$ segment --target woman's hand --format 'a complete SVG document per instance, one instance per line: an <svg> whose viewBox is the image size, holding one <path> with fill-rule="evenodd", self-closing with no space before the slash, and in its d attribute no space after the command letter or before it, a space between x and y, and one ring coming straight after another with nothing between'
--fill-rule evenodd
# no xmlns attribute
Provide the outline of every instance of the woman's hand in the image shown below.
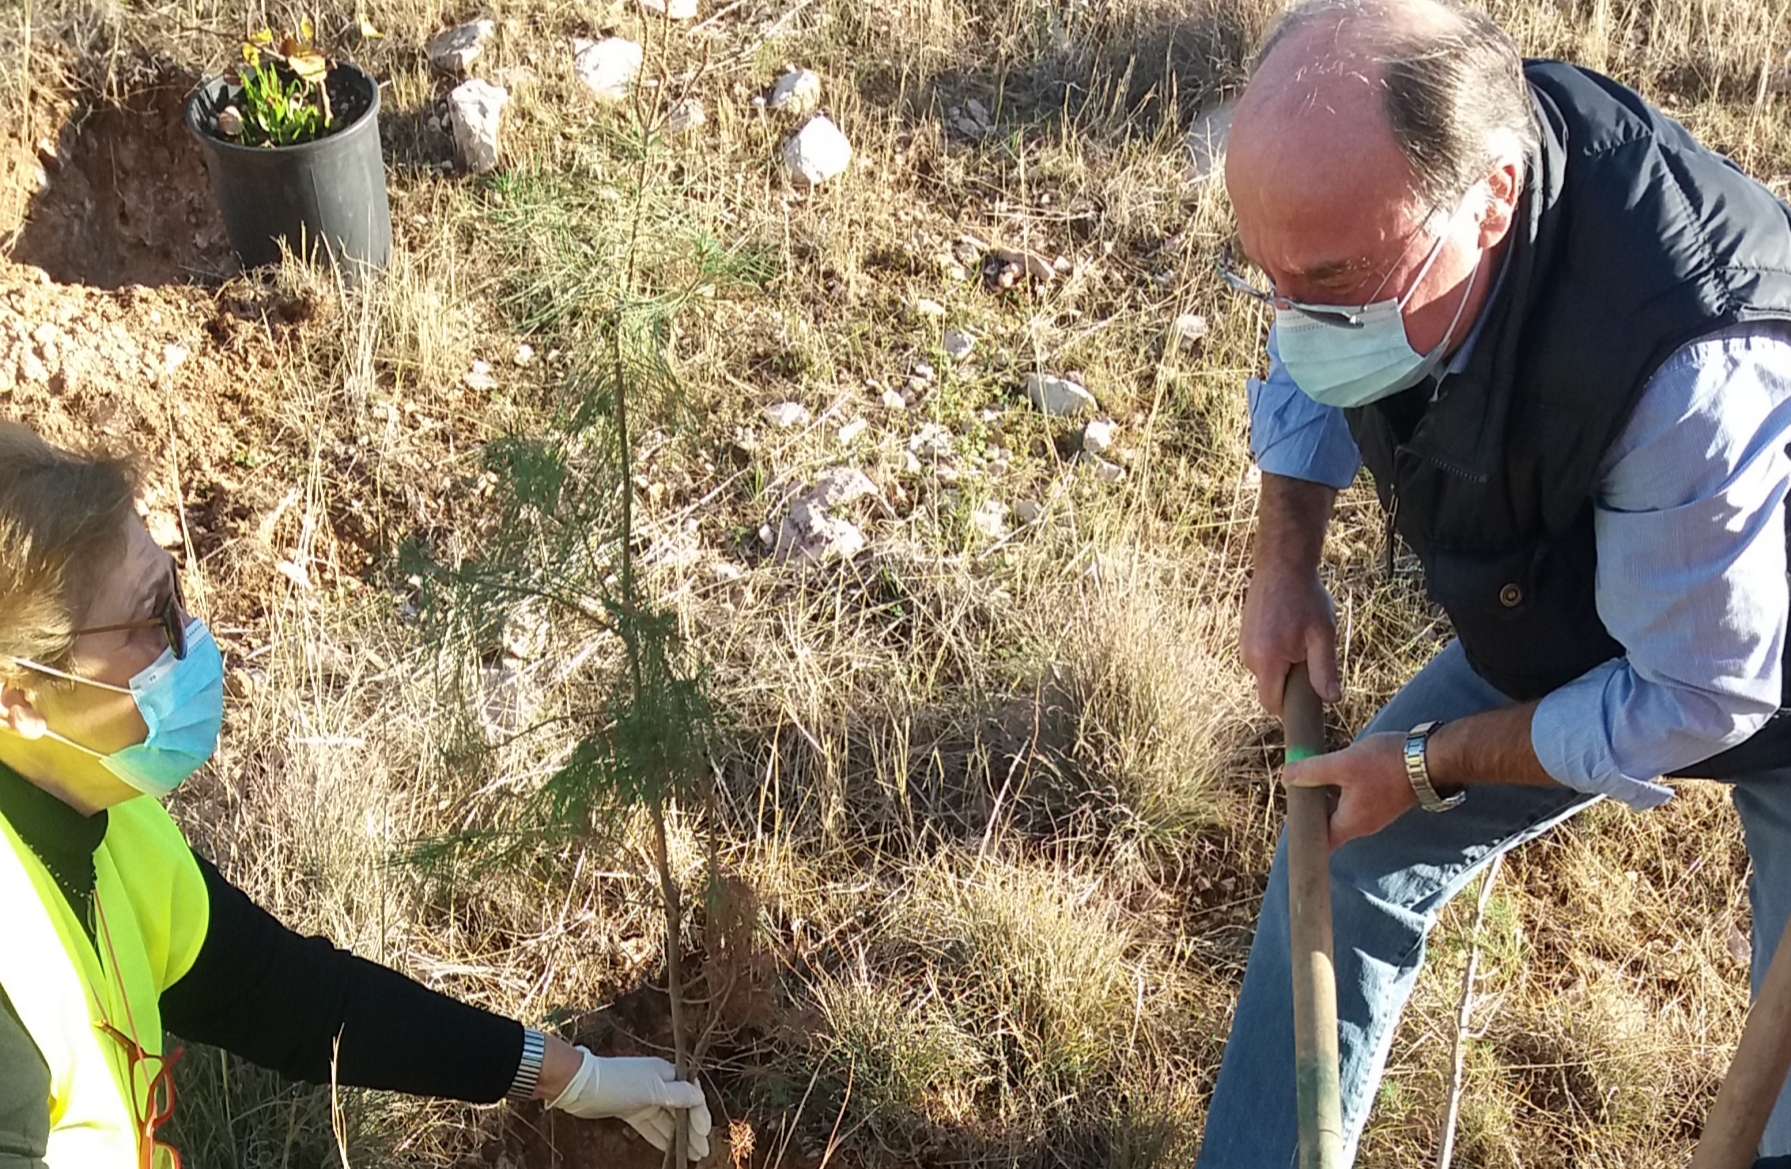
<svg viewBox="0 0 1791 1169"><path fill-rule="evenodd" d="M700 1086L677 1079L674 1067L666 1061L650 1057L598 1057L587 1050L550 1037L544 1059L540 1091L550 1107L584 1119L621 1118L657 1148L665 1151L674 1141L676 1120L681 1110L688 1116L688 1151L693 1162L708 1156L712 1121Z"/></svg>

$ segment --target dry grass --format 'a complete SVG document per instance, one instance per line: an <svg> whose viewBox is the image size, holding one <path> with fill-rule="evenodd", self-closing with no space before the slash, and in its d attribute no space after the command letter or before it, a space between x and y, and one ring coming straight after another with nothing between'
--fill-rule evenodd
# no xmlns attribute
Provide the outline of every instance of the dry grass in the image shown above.
<svg viewBox="0 0 1791 1169"><path fill-rule="evenodd" d="M504 0L489 7L501 30L476 71L531 68L505 118L511 177L562 186L594 287L609 288L638 213L663 282L734 256L665 338L683 409L655 410L635 473L643 558L706 675L721 722L716 806L676 824L673 855L696 898L710 832L733 889L688 938L733 991L715 1010L711 1086L758 1131L760 1156L806 1164L836 1136L850 1165L1190 1163L1278 818L1262 782L1274 750L1232 649L1254 503L1239 380L1257 366L1262 320L1208 275L1228 214L1218 186L1193 180L1183 135L1190 113L1230 88L1275 5L1249 0L1058 5L1021 0L742 5L696 32L669 31L621 5ZM311 314L273 337L279 366L236 427L258 460L235 533L196 565L211 615L231 630L233 704L225 754L177 809L201 846L278 915L480 1004L566 1022L659 975L659 943L644 827L629 816L518 865L471 869L400 864L421 840L508 824L575 738L563 722L612 659L599 638L524 605L470 614L445 641L420 616L417 557L454 565L490 547L495 507L482 444L551 425L567 365L539 308L569 272L545 233L517 233L516 189L442 173L448 140L427 123L443 90L417 48L452 13L408 0L368 0L363 10L387 37L354 49L386 86L397 258L385 282L348 294L294 270L252 295ZM1483 1037L1471 1045L1459 1165L1655 1166L1682 1162L1741 1020L1746 972L1727 955L1728 930L1747 928L1739 831L1719 789L1696 788L1649 818L1603 809L1517 856L1488 916ZM1772 81L1790 32L1783 7L1734 1L1497 3L1529 51L1572 56L1638 85L1783 193L1791 182L1791 138ZM37 84L91 103L165 71L217 67L235 32L286 10L199 0L156 9L37 0L32 25L0 15L0 102L21 103L26 26ZM1342 723L1355 727L1447 636L1408 565L1383 578L1376 508L1361 491L1347 498L1328 549L1349 658ZM196 1166L330 1163L327 1100L211 1054L192 1062L182 1137ZM1362 1150L1367 1167L1425 1163L1434 1146L1468 919L1456 905L1443 920ZM880 488L854 508L873 545L856 563L803 571L774 564L757 534L823 468L850 463ZM499 1130L503 1113L352 1095L350 1148L356 1163L452 1164ZM751 105L786 60L824 73L826 106L859 151L849 175L812 194L789 189L772 164L788 126ZM1027 410L1015 387L1032 370L1081 372L1119 428L1123 482L1106 484L1073 463L1074 431ZM565 40L609 28L644 36L662 85L635 108L596 108L571 79ZM953 244L963 233L1068 258L1071 271L1038 293L999 295L953 273ZM709 106L701 132L642 144L641 119L688 91ZM1042 519L998 540L970 521L985 501L1039 503ZM912 410L880 405L922 360L940 373ZM996 133L972 142L948 114L974 96L995 113ZM791 398L812 410L810 427L771 429L759 408ZM956 367L938 349L947 324L977 334L976 360ZM497 390L471 393L461 379L475 357L497 368ZM1201 312L1212 332L1184 351L1171 323ZM937 455L908 457L925 426L944 432ZM326 3L320 27L347 28L354 9ZM542 355L526 368L509 360L524 340Z"/></svg>

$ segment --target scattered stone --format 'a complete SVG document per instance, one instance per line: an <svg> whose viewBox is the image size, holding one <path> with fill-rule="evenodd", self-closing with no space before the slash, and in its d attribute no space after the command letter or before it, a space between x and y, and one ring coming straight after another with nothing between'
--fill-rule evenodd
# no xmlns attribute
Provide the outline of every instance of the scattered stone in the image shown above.
<svg viewBox="0 0 1791 1169"><path fill-rule="evenodd" d="M920 297L914 300L912 306L914 311L918 316L932 318L942 317L947 313L944 305L930 298Z"/></svg>
<svg viewBox="0 0 1791 1169"><path fill-rule="evenodd" d="M931 383L936 379L937 371L930 363L922 361L915 364L912 369L912 376L924 383Z"/></svg>
<svg viewBox="0 0 1791 1169"><path fill-rule="evenodd" d="M449 93L449 120L457 150L468 171L474 174L488 173L498 165L498 140L502 111L510 98L506 89L476 78L462 83Z"/></svg>
<svg viewBox="0 0 1791 1169"><path fill-rule="evenodd" d="M792 400L769 405L762 410L762 414L769 423L784 429L807 425L813 417L805 406Z"/></svg>
<svg viewBox="0 0 1791 1169"><path fill-rule="evenodd" d="M463 377L463 382L467 388L478 391L486 391L494 389L497 383L491 372L491 367L488 362L481 360L474 360L470 369Z"/></svg>
<svg viewBox="0 0 1791 1169"><path fill-rule="evenodd" d="M818 564L834 558L850 559L863 550L867 542L863 532L849 521L830 515L824 510L799 499L781 523L775 538L775 558L781 563L796 562Z"/></svg>
<svg viewBox="0 0 1791 1169"><path fill-rule="evenodd" d="M786 142L783 153L784 166L791 176L813 187L847 170L853 155L852 147L843 132L826 116L817 116Z"/></svg>
<svg viewBox="0 0 1791 1169"><path fill-rule="evenodd" d="M990 129L993 125L990 114L985 105L975 98L970 98L965 105L965 109L969 116L980 125Z"/></svg>
<svg viewBox="0 0 1791 1169"><path fill-rule="evenodd" d="M688 20L696 18L699 13L699 0L638 0L640 8L645 12L666 17L673 20Z"/></svg>
<svg viewBox="0 0 1791 1169"><path fill-rule="evenodd" d="M239 110L233 105L228 105L218 112L216 120L216 127L219 134L228 138L235 138L240 136L243 126L243 118Z"/></svg>
<svg viewBox="0 0 1791 1169"><path fill-rule="evenodd" d="M1091 454L1098 455L1104 453L1112 446L1114 424L1105 420L1092 420L1085 425L1082 436L1082 450Z"/></svg>
<svg viewBox="0 0 1791 1169"><path fill-rule="evenodd" d="M1061 377L1034 373L1026 376L1025 389L1027 396L1037 408L1049 415L1056 416L1073 415L1094 409L1097 405L1096 399L1086 388L1075 382Z"/></svg>
<svg viewBox="0 0 1791 1169"><path fill-rule="evenodd" d="M489 19L479 19L444 31L431 38L426 47L427 56L434 67L445 72L464 74L468 67L481 55L484 42L495 34L495 23Z"/></svg>
<svg viewBox="0 0 1791 1169"><path fill-rule="evenodd" d="M1008 519L1010 510L1007 505L996 500L986 500L974 510L971 516L972 526L983 535L993 540L1005 539L1010 533Z"/></svg>
<svg viewBox="0 0 1791 1169"><path fill-rule="evenodd" d="M819 75L806 69L797 69L785 73L774 85L766 104L770 109L787 111L796 114L803 114L816 107L820 103L822 83Z"/></svg>
<svg viewBox="0 0 1791 1169"><path fill-rule="evenodd" d="M534 361L536 353L532 346L526 343L518 345L514 358L515 364L520 367L526 367Z"/></svg>
<svg viewBox="0 0 1791 1169"><path fill-rule="evenodd" d="M868 429L869 423L864 418L856 418L842 425L837 433L837 438L841 445L849 446L856 442Z"/></svg>
<svg viewBox="0 0 1791 1169"><path fill-rule="evenodd" d="M1187 139L1191 160L1191 177L1198 182L1209 179L1221 172L1234 111L1233 103L1225 102L1204 111L1197 117Z"/></svg>
<svg viewBox="0 0 1791 1169"><path fill-rule="evenodd" d="M917 456L925 456L935 459L948 457L953 451L953 441L951 433L943 427L934 423L925 423L909 441L908 450Z"/></svg>
<svg viewBox="0 0 1791 1169"><path fill-rule="evenodd" d="M1022 525L1030 525L1036 523L1043 516L1043 508L1041 504L1034 500L1024 499L1015 502L1012 506L1012 510L1015 517Z"/></svg>
<svg viewBox="0 0 1791 1169"><path fill-rule="evenodd" d="M1106 483L1115 483L1123 480L1126 474L1125 468L1093 454L1084 454L1081 460L1087 463L1093 470L1097 478Z"/></svg>
<svg viewBox="0 0 1791 1169"><path fill-rule="evenodd" d="M1178 316L1174 322L1172 330L1179 348L1184 351L1192 351L1210 330L1205 318L1198 314L1189 313Z"/></svg>
<svg viewBox="0 0 1791 1169"><path fill-rule="evenodd" d="M667 133L682 134L706 124L706 110L699 99L691 97L682 100L671 107L664 120L664 128Z"/></svg>
<svg viewBox="0 0 1791 1169"><path fill-rule="evenodd" d="M880 399L882 405L886 408L892 410L907 410L907 402L899 392L893 389L885 389L882 393Z"/></svg>
<svg viewBox="0 0 1791 1169"><path fill-rule="evenodd" d="M989 256L1004 269L1016 268L1026 277L1043 283L1050 282L1055 276L1057 271L1054 263L1039 253L1022 250L999 248L990 251Z"/></svg>
<svg viewBox="0 0 1791 1169"><path fill-rule="evenodd" d="M21 346L17 351L18 375L26 381L41 384L48 384L51 378L51 373L35 351L27 346Z"/></svg>
<svg viewBox="0 0 1791 1169"><path fill-rule="evenodd" d="M175 549L183 546L184 540L179 517L170 511L160 508L151 508L143 517L147 530L158 547L166 549Z"/></svg>
<svg viewBox="0 0 1791 1169"><path fill-rule="evenodd" d="M826 508L836 508L878 493L876 485L864 472L854 467L836 467L820 475L809 489L798 498L815 506Z"/></svg>
<svg viewBox="0 0 1791 1169"><path fill-rule="evenodd" d="M574 39L574 70L578 77L601 101L618 101L627 100L644 61L644 50L640 44L623 38L611 37L596 42L580 39Z"/></svg>
<svg viewBox="0 0 1791 1169"><path fill-rule="evenodd" d="M171 343L164 346L163 359L164 372L172 373L176 370L186 361L190 354L187 348L178 344Z"/></svg>
<svg viewBox="0 0 1791 1169"><path fill-rule="evenodd" d="M953 243L952 253L955 259L965 265L981 265L988 247L986 242L975 236L962 235Z"/></svg>
<svg viewBox="0 0 1791 1169"><path fill-rule="evenodd" d="M962 361L968 358L974 350L977 339L967 331L960 328L947 329L940 346L947 356L957 361Z"/></svg>

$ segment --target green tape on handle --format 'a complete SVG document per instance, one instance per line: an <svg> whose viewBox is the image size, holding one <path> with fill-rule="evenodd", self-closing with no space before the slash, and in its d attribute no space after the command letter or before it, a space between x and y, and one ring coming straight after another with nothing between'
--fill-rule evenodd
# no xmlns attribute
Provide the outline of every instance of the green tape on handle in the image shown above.
<svg viewBox="0 0 1791 1169"><path fill-rule="evenodd" d="M1286 749L1285 758L1286 762L1300 761L1318 756L1321 752L1313 749L1291 746Z"/></svg>

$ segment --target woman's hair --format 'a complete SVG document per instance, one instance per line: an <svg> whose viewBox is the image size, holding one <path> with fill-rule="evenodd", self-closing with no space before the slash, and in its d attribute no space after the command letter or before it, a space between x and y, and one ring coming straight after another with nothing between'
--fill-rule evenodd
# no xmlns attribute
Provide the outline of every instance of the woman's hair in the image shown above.
<svg viewBox="0 0 1791 1169"><path fill-rule="evenodd" d="M106 565L121 550L127 518L134 514L135 476L127 460L107 455L84 455L54 447L23 426L0 421L0 676L17 675L14 659L22 658L50 665L62 664L72 649L73 635L88 611Z"/></svg>

